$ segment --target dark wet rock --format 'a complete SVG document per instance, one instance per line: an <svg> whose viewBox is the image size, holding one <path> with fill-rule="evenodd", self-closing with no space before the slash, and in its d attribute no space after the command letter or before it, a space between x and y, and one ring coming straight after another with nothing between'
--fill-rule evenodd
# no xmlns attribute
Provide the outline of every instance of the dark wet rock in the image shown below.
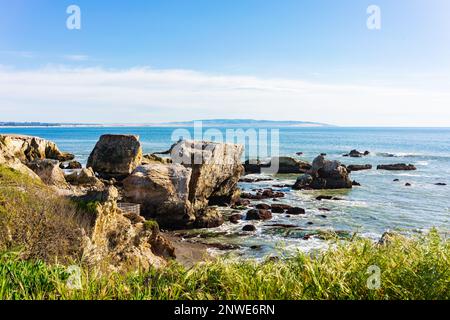
<svg viewBox="0 0 450 320"><path fill-rule="evenodd" d="M309 221L308 223L307 221L307 225L313 225L314 223Z"/></svg>
<svg viewBox="0 0 450 320"><path fill-rule="evenodd" d="M296 225L286 224L271 224L267 226L272 227L285 228L289 229L290 228L297 228L297 226Z"/></svg>
<svg viewBox="0 0 450 320"><path fill-rule="evenodd" d="M360 186L362 185L358 182L354 180L353 182L352 180L352 186Z"/></svg>
<svg viewBox="0 0 450 320"><path fill-rule="evenodd" d="M318 208L319 211L324 211L328 212L332 210L328 208Z"/></svg>
<svg viewBox="0 0 450 320"><path fill-rule="evenodd" d="M308 240L311 239L312 235L308 234L304 236L303 237L302 239L304 240Z"/></svg>
<svg viewBox="0 0 450 320"><path fill-rule="evenodd" d="M332 200L333 198L333 196L320 195L316 197L316 200L320 201L323 200Z"/></svg>
<svg viewBox="0 0 450 320"><path fill-rule="evenodd" d="M298 207L293 207L287 210L287 212L288 214L293 215L297 215L304 214L306 213L305 209Z"/></svg>
<svg viewBox="0 0 450 320"><path fill-rule="evenodd" d="M413 185L410 183L405 183L405 186L409 186L408 187Z"/></svg>
<svg viewBox="0 0 450 320"><path fill-rule="evenodd" d="M368 170L372 169L372 165L368 164L363 164L365 165L349 165L347 166L347 170L350 172L366 170Z"/></svg>
<svg viewBox="0 0 450 320"><path fill-rule="evenodd" d="M400 171L410 171L417 170L417 169L414 165L410 164L401 163L397 164L378 165L376 170L381 170Z"/></svg>
<svg viewBox="0 0 450 320"><path fill-rule="evenodd" d="M60 168L63 169L68 169L72 170L77 169L82 169L82 164L77 161L71 161L67 163L60 163Z"/></svg>
<svg viewBox="0 0 450 320"><path fill-rule="evenodd" d="M229 217L229 221L234 224L237 224L239 221L243 219L243 215L239 214L234 214Z"/></svg>
<svg viewBox="0 0 450 320"><path fill-rule="evenodd" d="M274 213L283 213L287 210L292 208L292 206L285 204L272 204L271 207L271 211Z"/></svg>
<svg viewBox="0 0 450 320"><path fill-rule="evenodd" d="M324 157L327 156L327 155L328 154L324 153L319 154Z"/></svg>
<svg viewBox="0 0 450 320"><path fill-rule="evenodd" d="M297 178L296 182L293 186L292 188L296 190L304 189L304 188L308 187L313 183L314 179L312 175L310 174L303 174Z"/></svg>
<svg viewBox="0 0 450 320"><path fill-rule="evenodd" d="M448 184L444 183L437 183L434 185L439 186L445 186Z"/></svg>
<svg viewBox="0 0 450 320"><path fill-rule="evenodd" d="M210 247L223 251L236 250L241 248L239 247L241 246L232 244L216 243L207 243L207 246Z"/></svg>
<svg viewBox="0 0 450 320"><path fill-rule="evenodd" d="M234 204L232 207L234 208L247 207L251 204L250 200L246 199L239 198Z"/></svg>
<svg viewBox="0 0 450 320"><path fill-rule="evenodd" d="M369 151L361 152L357 150L351 150L348 154L344 154L344 156L349 157L359 158L360 157L369 155L370 153Z"/></svg>
<svg viewBox="0 0 450 320"><path fill-rule="evenodd" d="M257 209L252 209L248 211L246 216L246 220L268 220L272 219L272 214L269 210Z"/></svg>
<svg viewBox="0 0 450 320"><path fill-rule="evenodd" d="M275 188L290 188L293 186L289 184L276 184L272 186Z"/></svg>
<svg viewBox="0 0 450 320"><path fill-rule="evenodd" d="M241 194L241 198L247 199L258 200L274 198L281 198L285 196L286 195L282 192L276 192L272 189L267 189L263 190L259 190L256 194L247 193L243 193Z"/></svg>
<svg viewBox="0 0 450 320"><path fill-rule="evenodd" d="M271 181L273 179L267 178L244 178L246 177L239 179L239 182L250 183L263 182L267 181Z"/></svg>
<svg viewBox="0 0 450 320"><path fill-rule="evenodd" d="M296 155L301 156L305 153L302 152L296 152Z"/></svg>
<svg viewBox="0 0 450 320"><path fill-rule="evenodd" d="M270 210L271 206L267 204L263 203L259 203L261 204L258 204L255 206L257 209Z"/></svg>
<svg viewBox="0 0 450 320"><path fill-rule="evenodd" d="M262 249L262 245L253 245L249 247L253 250L261 250Z"/></svg>
<svg viewBox="0 0 450 320"><path fill-rule="evenodd" d="M316 197L316 200L320 201L325 200L331 200L338 201L345 200L339 197L323 195L319 195L321 196Z"/></svg>
<svg viewBox="0 0 450 320"><path fill-rule="evenodd" d="M320 215L321 218L327 218L327 216L325 215Z"/></svg>
<svg viewBox="0 0 450 320"><path fill-rule="evenodd" d="M350 179L349 174L345 166L344 166L338 161L334 161L326 160L323 156L319 156L314 159L311 170L306 174L299 177L293 187L293 189L299 190L308 188L315 189L335 189L352 188L352 182Z"/></svg>
<svg viewBox="0 0 450 320"><path fill-rule="evenodd" d="M274 157L267 162L262 162L259 160L247 160L244 164L245 171L248 175L249 173L258 174L264 172L265 170L268 172L288 174L293 173L303 173L311 168L311 164L305 161L298 160L291 157Z"/></svg>
<svg viewBox="0 0 450 320"><path fill-rule="evenodd" d="M399 182L401 180L399 179L394 179L393 182Z"/></svg>
<svg viewBox="0 0 450 320"><path fill-rule="evenodd" d="M246 225L241 229L244 231L248 232L252 232L256 231L256 227L253 225Z"/></svg>

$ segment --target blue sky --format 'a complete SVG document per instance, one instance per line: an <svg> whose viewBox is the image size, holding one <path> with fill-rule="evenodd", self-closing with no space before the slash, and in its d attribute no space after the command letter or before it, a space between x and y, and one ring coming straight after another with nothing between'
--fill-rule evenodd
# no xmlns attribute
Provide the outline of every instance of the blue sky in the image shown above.
<svg viewBox="0 0 450 320"><path fill-rule="evenodd" d="M3 120L110 122L145 122L210 118L254 118L320 121L344 125L391 125L450 126L450 78L450 2L446 0L345 0L341 1L259 0L191 0L108 1L0 0L0 85L0 109ZM76 3L81 9L82 30L67 30L66 25L66 7ZM366 8L373 3L381 8L381 30L368 30ZM90 111L91 117L58 114L55 109L62 106ZM115 112L105 117L105 108Z"/></svg>

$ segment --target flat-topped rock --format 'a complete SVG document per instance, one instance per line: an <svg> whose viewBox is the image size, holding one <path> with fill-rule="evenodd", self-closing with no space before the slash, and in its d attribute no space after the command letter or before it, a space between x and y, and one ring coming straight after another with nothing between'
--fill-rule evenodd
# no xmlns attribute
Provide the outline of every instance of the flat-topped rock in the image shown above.
<svg viewBox="0 0 450 320"><path fill-rule="evenodd" d="M105 135L102 135L88 158L87 167L91 167L100 177L108 179L111 178L122 179L130 175L137 166L141 164L142 160L142 149L139 141L139 137L134 135L116 135L109 134Z"/></svg>
<svg viewBox="0 0 450 320"><path fill-rule="evenodd" d="M372 165L368 164L360 165L357 164L353 165L349 165L347 166L347 170L350 172L355 171L359 171L368 170L372 169Z"/></svg>
<svg viewBox="0 0 450 320"><path fill-rule="evenodd" d="M377 170L381 170L400 171L413 171L418 169L413 165L411 164L400 163L398 164L393 164L379 165L377 166Z"/></svg>

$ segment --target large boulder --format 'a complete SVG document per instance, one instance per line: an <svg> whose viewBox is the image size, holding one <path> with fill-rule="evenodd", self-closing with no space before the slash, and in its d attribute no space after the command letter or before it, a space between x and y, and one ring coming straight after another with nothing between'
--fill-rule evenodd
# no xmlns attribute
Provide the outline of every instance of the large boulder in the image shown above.
<svg viewBox="0 0 450 320"><path fill-rule="evenodd" d="M36 160L28 162L27 166L37 174L45 184L56 187L62 189L69 189L69 186L65 178L64 173L59 166L59 162L56 160L45 159L43 160Z"/></svg>
<svg viewBox="0 0 450 320"><path fill-rule="evenodd" d="M87 167L92 167L94 171L102 177L107 179L111 178L122 179L130 175L137 166L141 164L142 158L142 149L139 141L139 137L134 135L114 135L108 134L106 135L102 135L88 158Z"/></svg>
<svg viewBox="0 0 450 320"><path fill-rule="evenodd" d="M241 157L243 152L243 146L236 144L209 142L197 142L184 140L179 142L172 147L171 154L172 161L192 169L192 172L189 187L189 199L193 205L195 211L204 209L209 203L215 199L222 199L225 197L229 197L230 202L236 201L239 195L236 191L239 180L244 171L241 161Z"/></svg>
<svg viewBox="0 0 450 320"><path fill-rule="evenodd" d="M179 164L171 164L167 165L155 162L150 164L137 167L132 174L123 181L124 195L128 201L141 204L141 211L144 216L156 219L161 226L169 228L177 228L190 226L195 222L195 217L191 203L189 200L189 187L191 176L191 169L185 167Z"/></svg>
<svg viewBox="0 0 450 320"><path fill-rule="evenodd" d="M2 152L6 152L15 157L24 163L35 160L50 159L61 161L69 161L74 159L74 155L69 153L61 152L58 148L55 143L41 138L22 135L0 135L0 149Z"/></svg>
<svg viewBox="0 0 450 320"><path fill-rule="evenodd" d="M273 157L267 162L262 162L259 160L246 160L244 163L245 174L258 174L267 171L267 173L273 173L288 174L305 173L311 169L311 164L305 161L299 160L291 157L287 157Z"/></svg>
<svg viewBox="0 0 450 320"><path fill-rule="evenodd" d="M397 164L378 165L376 170L381 170L400 171L413 171L418 169L413 165L411 164L410 164L401 163Z"/></svg>
<svg viewBox="0 0 450 320"><path fill-rule="evenodd" d="M123 180L124 192L125 197L128 201L141 204L143 215L156 219L160 225L166 228L215 227L223 223L223 219L220 212L208 206L227 203L231 204L240 198L237 184L244 170L240 163L243 147L239 145L207 142L180 141L173 145L170 151L172 163L163 163L156 161L137 167L131 175Z"/></svg>
<svg viewBox="0 0 450 320"><path fill-rule="evenodd" d="M299 177L293 187L295 189L337 189L352 188L352 182L349 176L349 173L346 168L338 161L326 160L323 155L320 155L314 159L311 170L305 175Z"/></svg>

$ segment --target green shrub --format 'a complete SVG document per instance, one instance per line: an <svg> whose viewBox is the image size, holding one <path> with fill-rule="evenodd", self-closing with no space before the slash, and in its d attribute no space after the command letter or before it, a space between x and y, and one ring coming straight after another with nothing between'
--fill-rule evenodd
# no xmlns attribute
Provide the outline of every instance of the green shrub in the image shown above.
<svg viewBox="0 0 450 320"><path fill-rule="evenodd" d="M186 268L176 263L171 263L167 266L158 270L153 269L148 272L136 272L129 274L108 274L103 276L83 269L81 290L71 290L65 284L67 276L61 267L47 265L40 262L21 261L8 254L0 256L0 299L178 299L355 299L450 299L450 270L449 266L450 244L448 240L440 237L435 230L426 235L410 239L398 236L392 237L388 245L378 245L367 239L358 239L336 243L334 247L315 257L300 253L291 258L280 260L268 260L263 262L235 260L217 260L198 264L191 268ZM366 285L370 275L367 273L370 266L377 266L381 269L380 289L371 289Z"/></svg>

